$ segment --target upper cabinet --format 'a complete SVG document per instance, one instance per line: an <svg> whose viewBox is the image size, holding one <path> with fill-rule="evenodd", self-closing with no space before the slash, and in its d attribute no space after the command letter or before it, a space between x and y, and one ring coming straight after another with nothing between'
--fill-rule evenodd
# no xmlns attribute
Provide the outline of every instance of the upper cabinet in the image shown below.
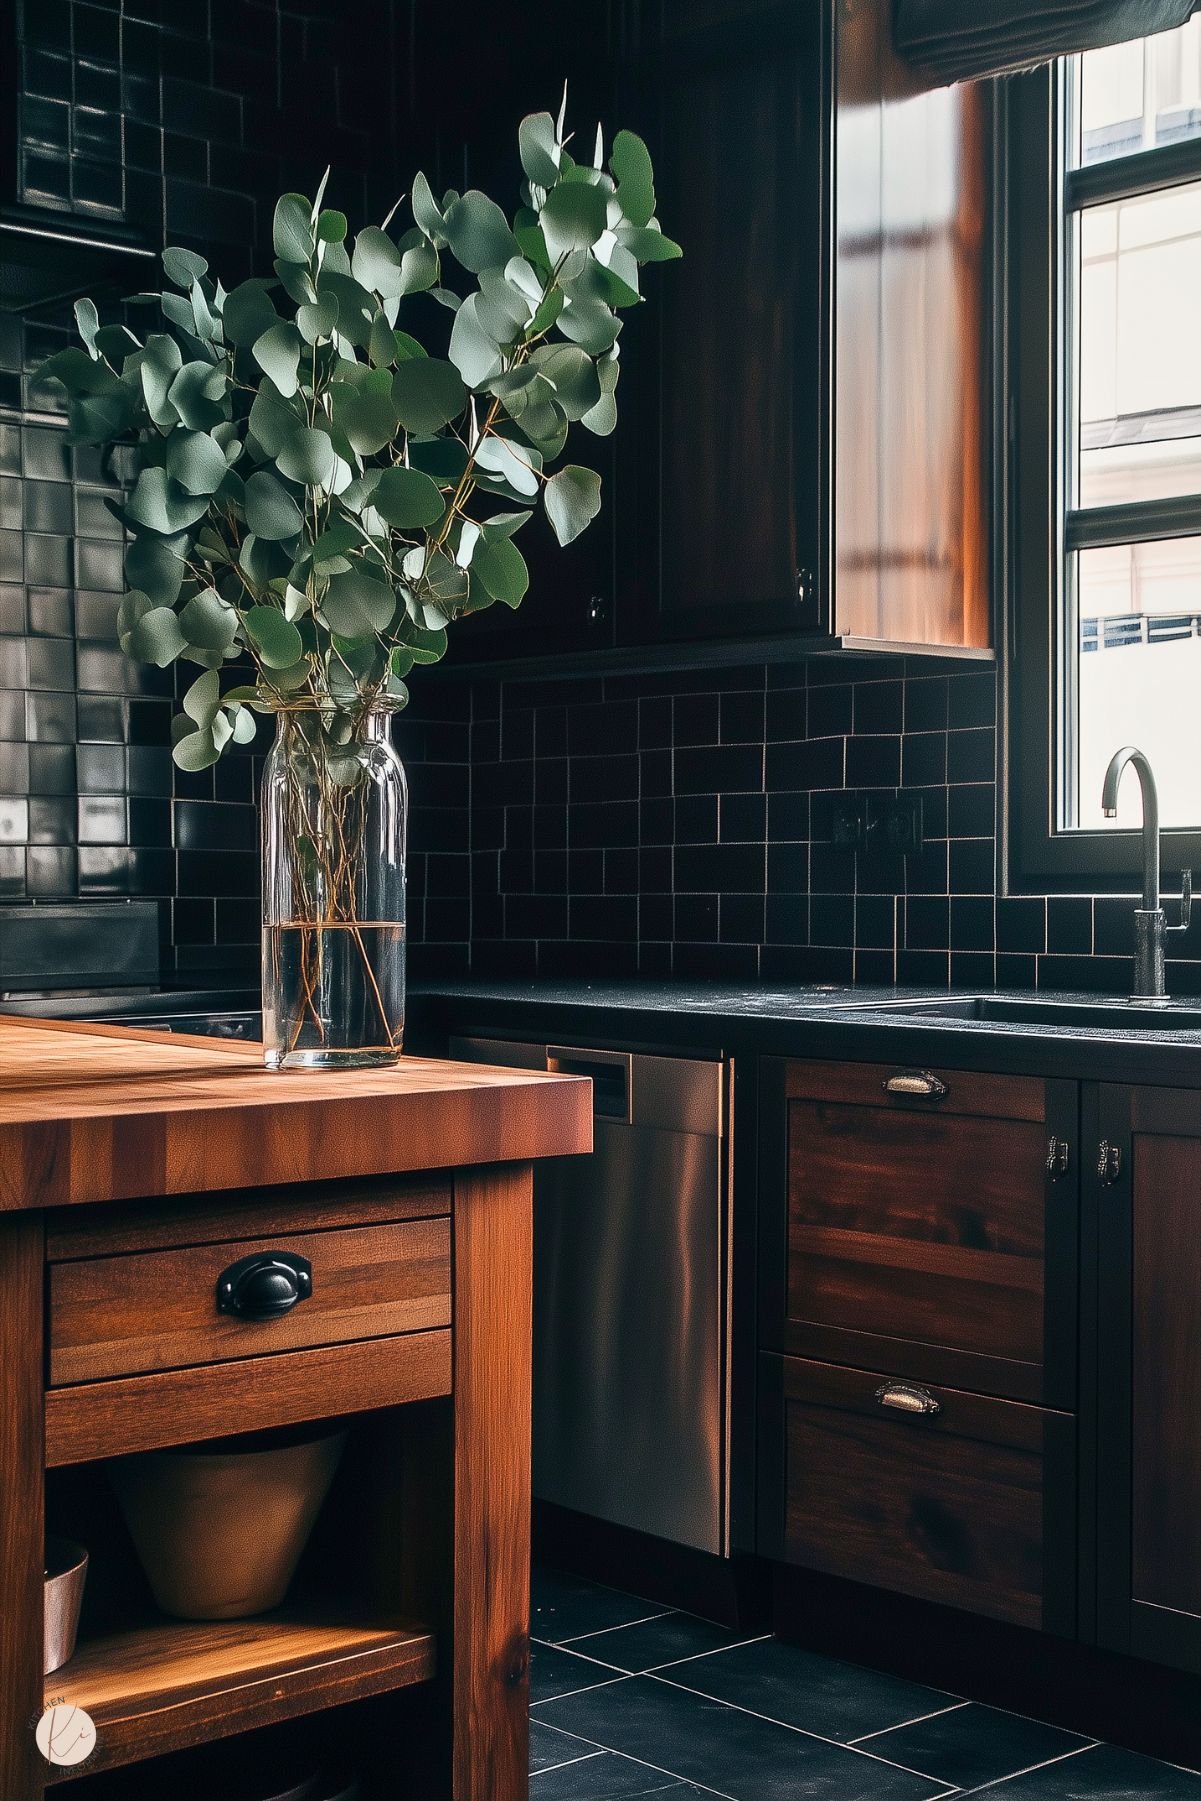
<svg viewBox="0 0 1201 1801"><path fill-rule="evenodd" d="M592 111L644 134L654 156L659 218L684 249L683 261L647 271L647 304L626 316L617 432L608 440L581 439L572 454L602 470L603 516L568 553L533 546L531 592L516 616L492 609L459 632L456 661L602 650L687 657L706 647L778 641L793 653L820 642L985 651L990 641L985 493L985 150L990 130L984 89L969 86L927 92L892 52L889 0L580 0L570 112L581 135L592 133ZM508 126L515 115L511 85L500 84Z"/></svg>

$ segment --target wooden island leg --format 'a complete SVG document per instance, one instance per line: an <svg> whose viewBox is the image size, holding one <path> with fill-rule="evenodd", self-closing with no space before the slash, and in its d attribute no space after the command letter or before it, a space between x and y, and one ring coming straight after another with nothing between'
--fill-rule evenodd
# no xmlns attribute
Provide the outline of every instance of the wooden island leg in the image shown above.
<svg viewBox="0 0 1201 1801"><path fill-rule="evenodd" d="M508 1165L468 1171L454 1180L454 1464L453 1801L524 1801L528 1794L528 1715L532 1329L532 1165Z"/></svg>
<svg viewBox="0 0 1201 1801"><path fill-rule="evenodd" d="M0 1795L7 1801L42 1801L45 1766L35 1744L34 1725L42 1710L43 1569L44 1565L43 1350L43 1233L40 1213L0 1214L0 1732Z"/></svg>

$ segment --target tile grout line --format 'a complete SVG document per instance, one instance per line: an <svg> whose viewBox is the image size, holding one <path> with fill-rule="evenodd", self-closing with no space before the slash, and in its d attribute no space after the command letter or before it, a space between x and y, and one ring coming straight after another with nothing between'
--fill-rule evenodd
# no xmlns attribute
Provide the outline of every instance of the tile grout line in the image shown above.
<svg viewBox="0 0 1201 1801"><path fill-rule="evenodd" d="M845 1742L851 1746L857 1746L871 1739L891 1732L904 1730L915 1725L967 1707L973 1704L968 1700L957 1700L946 1706L916 1717L864 1734L854 1739Z"/></svg>
<svg viewBox="0 0 1201 1801"><path fill-rule="evenodd" d="M549 1722L543 1722L550 1730L559 1732L565 1736L574 1737L583 1743L593 1745L600 1751L604 1751L623 1760L666 1776L674 1783L689 1784L705 1793L718 1797L720 1801L737 1801L736 1797L730 1796L727 1792L714 1789L691 1778L684 1777L661 1766L655 1765L642 1758L633 1757L630 1753L620 1751L573 1731L569 1732L567 1728L554 1726Z"/></svg>
<svg viewBox="0 0 1201 1801"><path fill-rule="evenodd" d="M576 1757L564 1759L560 1762L544 1766L529 1773L531 1782L537 1776L549 1774L564 1769L573 1767L581 1762L588 1761L605 1754L600 1748L590 1749Z"/></svg>
<svg viewBox="0 0 1201 1801"><path fill-rule="evenodd" d="M691 1654L683 1658L675 1659L631 1673L645 1675L651 1675L705 1659L720 1657L731 1651L772 1640L773 1635L769 1633L744 1640L736 1641L730 1644Z"/></svg>
<svg viewBox="0 0 1201 1801"><path fill-rule="evenodd" d="M618 1672L601 1681L593 1683L530 1703L531 1715L535 1708L540 1708L558 1701L591 1692L600 1687L614 1686L617 1682L631 1679L629 1672ZM597 1666L608 1669L612 1666Z"/></svg>
<svg viewBox="0 0 1201 1801"><path fill-rule="evenodd" d="M1070 1750L1031 1766L1014 1771L963 1792L965 1796L984 1793L1027 1775L1056 1765L1100 1748L1101 1741L1094 1742L1074 1747Z"/></svg>
<svg viewBox="0 0 1201 1801"><path fill-rule="evenodd" d="M709 1700L803 1737L898 1770L925 1780L936 1780L923 1771L896 1762L867 1750L862 1750L846 1741L833 1739L805 1728L795 1726L753 1709L706 1694L702 1691L688 1688L685 1684L672 1682L667 1677L651 1674L645 1679L658 1682L699 1698Z"/></svg>
<svg viewBox="0 0 1201 1801"><path fill-rule="evenodd" d="M561 1646L568 1646L587 1638L593 1638L673 1616L683 1610L666 1608L660 1611L609 1627L572 1635L571 1637L546 1642Z"/></svg>

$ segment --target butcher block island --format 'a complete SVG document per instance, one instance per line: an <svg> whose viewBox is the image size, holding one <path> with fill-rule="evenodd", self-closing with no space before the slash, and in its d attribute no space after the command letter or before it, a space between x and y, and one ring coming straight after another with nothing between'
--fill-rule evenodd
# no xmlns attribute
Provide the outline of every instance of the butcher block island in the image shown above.
<svg viewBox="0 0 1201 1801"><path fill-rule="evenodd" d="M201 1768L217 1794L225 1757L232 1786L281 1739L353 1764L363 1801L514 1801L527 1795L532 1163L591 1149L591 1085L581 1078L405 1058L390 1071L268 1073L253 1045L7 1018L0 1023L0 1777L3 1801L33 1801L69 1782L80 1801L166 1792L183 1797ZM322 1422L347 1429L344 1453L283 1605L249 1618L183 1620L156 1607L117 1504L111 1459ZM43 1678L43 1587L47 1530L84 1544L90 1559L77 1647L65 1665ZM36 1730L48 1706L84 1711L94 1726L95 1748L78 1764L45 1756ZM228 1297L253 1277L262 1306L230 1306Z"/></svg>

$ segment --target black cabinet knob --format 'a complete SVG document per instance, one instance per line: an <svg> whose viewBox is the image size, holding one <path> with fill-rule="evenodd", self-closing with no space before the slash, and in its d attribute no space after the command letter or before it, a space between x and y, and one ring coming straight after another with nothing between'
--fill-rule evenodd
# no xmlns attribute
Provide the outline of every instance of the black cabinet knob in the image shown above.
<svg viewBox="0 0 1201 1801"><path fill-rule="evenodd" d="M310 1296L313 1289L311 1263L304 1257L288 1252L264 1252L243 1258L228 1267L218 1278L216 1290L217 1310L250 1320L264 1320L279 1317Z"/></svg>

